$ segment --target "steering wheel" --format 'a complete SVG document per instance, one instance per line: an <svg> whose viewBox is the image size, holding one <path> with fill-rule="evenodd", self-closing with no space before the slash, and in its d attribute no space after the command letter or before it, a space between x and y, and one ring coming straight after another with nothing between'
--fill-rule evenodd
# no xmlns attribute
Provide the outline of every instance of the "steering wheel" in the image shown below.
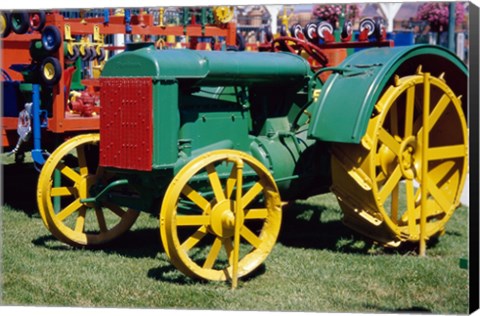
<svg viewBox="0 0 480 316"><path fill-rule="evenodd" d="M284 36L273 39L271 49L274 52L283 51L290 52L294 54L301 55L303 51L308 54L311 67L314 71L327 66L328 64L328 59L324 53L315 45L307 41L292 37Z"/></svg>

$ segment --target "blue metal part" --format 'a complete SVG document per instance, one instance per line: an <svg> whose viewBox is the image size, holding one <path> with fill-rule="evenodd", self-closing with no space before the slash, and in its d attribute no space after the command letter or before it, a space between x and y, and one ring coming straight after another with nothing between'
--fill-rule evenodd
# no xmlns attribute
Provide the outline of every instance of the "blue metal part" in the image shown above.
<svg viewBox="0 0 480 316"><path fill-rule="evenodd" d="M42 113L46 113L45 111L41 111L40 108L41 103L40 98L40 85L36 84L32 84L32 98L33 106L32 104L33 127L33 150L31 151L32 157L35 163L42 165L45 163L44 152L41 148L41 128L45 126L45 121L42 125L41 119Z"/></svg>

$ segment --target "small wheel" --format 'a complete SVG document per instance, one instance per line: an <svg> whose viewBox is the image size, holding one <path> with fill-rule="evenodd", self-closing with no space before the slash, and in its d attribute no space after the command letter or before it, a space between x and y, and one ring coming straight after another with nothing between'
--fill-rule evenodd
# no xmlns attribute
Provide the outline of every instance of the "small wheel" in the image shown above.
<svg viewBox="0 0 480 316"><path fill-rule="evenodd" d="M41 32L46 22L46 15L44 11L40 11L36 12L30 13L30 26L32 30Z"/></svg>
<svg viewBox="0 0 480 316"><path fill-rule="evenodd" d="M341 34L341 38L345 40L351 38L353 31L353 26L351 21L347 20L346 20L343 25Z"/></svg>
<svg viewBox="0 0 480 316"><path fill-rule="evenodd" d="M373 19L369 18L365 18L360 22L359 26L359 30L361 34L365 29L368 29L368 34L366 35L371 36L375 31L375 22Z"/></svg>
<svg viewBox="0 0 480 316"><path fill-rule="evenodd" d="M311 42L315 42L318 39L317 26L315 23L307 23L304 28L303 31L305 38Z"/></svg>
<svg viewBox="0 0 480 316"><path fill-rule="evenodd" d="M292 37L294 37L298 39L304 39L303 30L302 25L298 23L293 25L292 25L290 29L290 33Z"/></svg>
<svg viewBox="0 0 480 316"><path fill-rule="evenodd" d="M77 246L87 246L100 245L113 240L128 230L134 223L140 212L130 209L126 209L112 203L104 203L98 204L81 202L81 199L90 197L91 187L100 182L105 181L114 176L98 166L99 154L99 134L86 134L72 138L61 145L49 156L41 170L37 188L37 201L41 217L45 225L54 236L65 243Z"/></svg>
<svg viewBox="0 0 480 316"><path fill-rule="evenodd" d="M236 265L239 277L247 275L263 263L275 244L281 224L281 201L277 187L268 170L258 161L245 153L233 150L218 150L198 156L180 170L167 189L161 209L160 217L161 237L164 248L173 265L190 277L216 281L232 280ZM238 240L243 240L237 244L235 228L238 228Z"/></svg>
<svg viewBox="0 0 480 316"><path fill-rule="evenodd" d="M11 27L13 31L17 34L24 34L29 30L30 24L29 14L28 13L23 11L18 11L20 12L13 12L10 17L11 17Z"/></svg>
<svg viewBox="0 0 480 316"><path fill-rule="evenodd" d="M335 144L332 149L332 189L336 194L345 215L344 220L347 225L373 239L390 246L396 246L405 241L413 242L420 240L420 225L421 211L426 217L425 236L428 238L442 233L447 222L458 205L466 176L468 165L467 153L468 135L467 127L460 100L442 78L433 77L428 74L419 73L395 80L395 84L388 87L375 106L377 114L372 115L361 144ZM423 124L424 113L423 109L425 102L429 108L428 119L428 131ZM424 143L422 135L428 133L428 146ZM422 190L426 192L423 204Z"/></svg>
<svg viewBox="0 0 480 316"><path fill-rule="evenodd" d="M320 38L325 39L325 35L324 32L326 32L332 35L334 31L332 24L326 21L323 21L319 23L317 29L317 33Z"/></svg>
<svg viewBox="0 0 480 316"><path fill-rule="evenodd" d="M285 37L283 36L288 36L287 27L283 24L281 24L280 27L279 32L280 36Z"/></svg>
<svg viewBox="0 0 480 316"><path fill-rule="evenodd" d="M381 41L384 36L386 28L385 23L385 21L381 18L377 18L373 21L375 22L375 27L374 36L377 41Z"/></svg>
<svg viewBox="0 0 480 316"><path fill-rule="evenodd" d="M11 20L10 13L1 11L3 12L0 12L0 37L3 38L7 37L10 34L11 30Z"/></svg>
<svg viewBox="0 0 480 316"><path fill-rule="evenodd" d="M60 46L62 42L62 39L61 34L59 30L56 26L50 25L48 25L43 29L41 38L44 49L49 52L53 52L57 51Z"/></svg>
<svg viewBox="0 0 480 316"><path fill-rule="evenodd" d="M47 85L52 86L58 83L62 75L62 68L58 59L50 56L50 57L45 58L42 62L40 69L40 73L41 77L43 83Z"/></svg>

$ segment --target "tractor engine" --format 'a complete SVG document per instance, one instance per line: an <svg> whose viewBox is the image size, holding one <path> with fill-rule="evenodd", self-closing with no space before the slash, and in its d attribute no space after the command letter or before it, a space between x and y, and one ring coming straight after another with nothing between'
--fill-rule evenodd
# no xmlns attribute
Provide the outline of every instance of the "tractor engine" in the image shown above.
<svg viewBox="0 0 480 316"><path fill-rule="evenodd" d="M220 149L233 149L248 153L257 159L269 169L280 189L284 199L312 196L312 188L318 193L329 189L329 166L327 157L321 162L322 156L326 151L306 137L309 118L306 108L311 104L315 83L310 80L312 75L308 62L299 56L286 53L262 53L174 50L156 50L152 45L134 44L128 51L111 59L103 71L101 82L102 119L101 124L100 165L107 167L113 167L127 172L131 170L152 171L169 170L175 174L190 160L205 152ZM316 185L307 185L314 180Z"/></svg>

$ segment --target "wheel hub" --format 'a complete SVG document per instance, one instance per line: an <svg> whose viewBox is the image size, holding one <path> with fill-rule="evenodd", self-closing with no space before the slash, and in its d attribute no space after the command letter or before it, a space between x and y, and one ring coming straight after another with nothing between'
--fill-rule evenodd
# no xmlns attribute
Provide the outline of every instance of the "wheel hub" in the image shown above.
<svg viewBox="0 0 480 316"><path fill-rule="evenodd" d="M216 204L213 208L211 212L210 229L213 233L219 237L224 238L228 238L234 236L235 219L235 215L234 211L236 207L235 201L229 200L225 200ZM240 225L243 225L243 211L237 216L241 216Z"/></svg>
<svg viewBox="0 0 480 316"><path fill-rule="evenodd" d="M415 163L416 161L416 156L417 142L415 136L411 136L402 141L400 148L399 161L399 165L402 173L405 178L410 180L415 178L416 172L416 167Z"/></svg>
<svg viewBox="0 0 480 316"><path fill-rule="evenodd" d="M75 189L77 190L78 194L78 198L83 199L87 199L90 195L90 191L92 187L96 182L97 178L96 175L87 175L82 178L79 182L75 184ZM94 207L94 203L83 203L87 206L90 207Z"/></svg>

